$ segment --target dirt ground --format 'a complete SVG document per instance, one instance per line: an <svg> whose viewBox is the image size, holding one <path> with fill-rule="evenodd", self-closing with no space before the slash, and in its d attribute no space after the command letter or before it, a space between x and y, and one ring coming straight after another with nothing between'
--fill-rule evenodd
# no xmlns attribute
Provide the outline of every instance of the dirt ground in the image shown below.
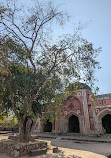
<svg viewBox="0 0 111 158"><path fill-rule="evenodd" d="M38 156L34 156L31 158L106 158L105 154L106 155L111 155L111 143L90 143L92 142L84 143L83 142L79 143L72 141L65 140L51 139L39 139L42 140L47 141L49 150L48 150L47 154ZM57 146L59 148L60 152L56 153L52 153L52 150L53 146ZM5 154L0 153L0 158L12 158L10 157ZM7 136L0 135L0 140L5 139L6 139L9 137ZM29 156L23 156L25 157L20 157L23 158L29 158Z"/></svg>

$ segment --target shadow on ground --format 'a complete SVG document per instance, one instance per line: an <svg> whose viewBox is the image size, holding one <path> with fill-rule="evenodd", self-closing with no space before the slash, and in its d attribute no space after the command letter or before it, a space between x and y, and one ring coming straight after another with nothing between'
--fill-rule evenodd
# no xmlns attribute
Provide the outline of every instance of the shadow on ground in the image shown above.
<svg viewBox="0 0 111 158"><path fill-rule="evenodd" d="M65 156L63 152L61 152L59 153L56 154L58 155L48 154L37 156L32 156L30 157L33 158L82 158L74 155ZM13 158L5 154L0 154L0 158ZM22 158L29 158L30 156L27 155L23 157L19 157Z"/></svg>
<svg viewBox="0 0 111 158"><path fill-rule="evenodd" d="M65 152L60 152L62 153L57 153L57 155L50 154L42 155L36 157L36 156L32 158L80 158L82 158L74 155L65 156L64 153ZM24 156L23 158L25 158ZM41 156L42 156L43 157L41 157Z"/></svg>

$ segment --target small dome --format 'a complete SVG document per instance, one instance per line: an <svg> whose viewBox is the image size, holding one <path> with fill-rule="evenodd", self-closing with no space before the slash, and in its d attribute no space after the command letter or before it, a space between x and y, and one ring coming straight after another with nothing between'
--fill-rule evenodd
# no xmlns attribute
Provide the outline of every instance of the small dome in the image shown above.
<svg viewBox="0 0 111 158"><path fill-rule="evenodd" d="M68 87L69 91L73 91L81 89L84 89L91 90L91 89L87 84L79 82L75 82L74 84L71 83Z"/></svg>

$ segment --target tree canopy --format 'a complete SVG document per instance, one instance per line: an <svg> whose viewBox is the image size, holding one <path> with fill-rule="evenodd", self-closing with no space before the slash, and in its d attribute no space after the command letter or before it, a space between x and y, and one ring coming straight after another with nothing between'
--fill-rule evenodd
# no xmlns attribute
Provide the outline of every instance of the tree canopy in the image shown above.
<svg viewBox="0 0 111 158"><path fill-rule="evenodd" d="M19 119L19 133L21 141L29 141L30 132L33 123L33 119L37 112L39 113L48 111L47 116L49 113L49 108L53 115L55 119L60 115L58 111L61 111L61 106L63 101L66 97L68 92L64 93L66 85L73 80L78 81L82 80L93 85L94 77L94 69L99 68L99 62L96 61L96 58L101 49L94 49L92 44L78 34L79 29L78 27L78 31L71 35L69 34L62 36L58 38L57 43L49 42L49 38L47 35L50 22L57 21L62 26L64 22L65 13L61 11L57 8L53 6L50 1L46 6L36 1L34 5L28 8L17 7L14 2L7 5L4 3L1 7L0 16L1 22L1 35L0 42L1 48L0 59L0 77L1 81L0 85L1 87L0 106L6 109L11 109ZM58 97L59 94L63 94L61 95Z"/></svg>

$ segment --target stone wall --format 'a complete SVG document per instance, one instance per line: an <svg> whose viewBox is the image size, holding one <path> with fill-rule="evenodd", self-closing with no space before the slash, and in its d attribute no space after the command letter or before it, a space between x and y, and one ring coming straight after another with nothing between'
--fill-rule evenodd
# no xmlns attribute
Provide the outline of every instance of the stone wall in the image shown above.
<svg viewBox="0 0 111 158"><path fill-rule="evenodd" d="M21 143L16 141L10 140L3 140L1 141L0 142L0 152L8 154L10 156L15 157L19 157L24 156L30 153L31 150L33 150L47 148L47 144L46 142L38 141L26 143Z"/></svg>
<svg viewBox="0 0 111 158"><path fill-rule="evenodd" d="M105 115L110 114L111 116L111 93L109 94L99 95L92 98L92 92L89 90L85 89L81 89L76 92L72 93L74 94L70 96L69 95L65 102L63 102L62 113L61 117L57 120L52 123L52 132L57 133L68 133L69 131L69 118L74 115L78 117L79 123L80 133L85 134L95 133L96 134L103 133L102 120L102 119ZM36 127L37 129L34 131L41 132L42 132L43 126L39 126L39 124L43 121L39 120ZM42 127L41 129L39 128Z"/></svg>

